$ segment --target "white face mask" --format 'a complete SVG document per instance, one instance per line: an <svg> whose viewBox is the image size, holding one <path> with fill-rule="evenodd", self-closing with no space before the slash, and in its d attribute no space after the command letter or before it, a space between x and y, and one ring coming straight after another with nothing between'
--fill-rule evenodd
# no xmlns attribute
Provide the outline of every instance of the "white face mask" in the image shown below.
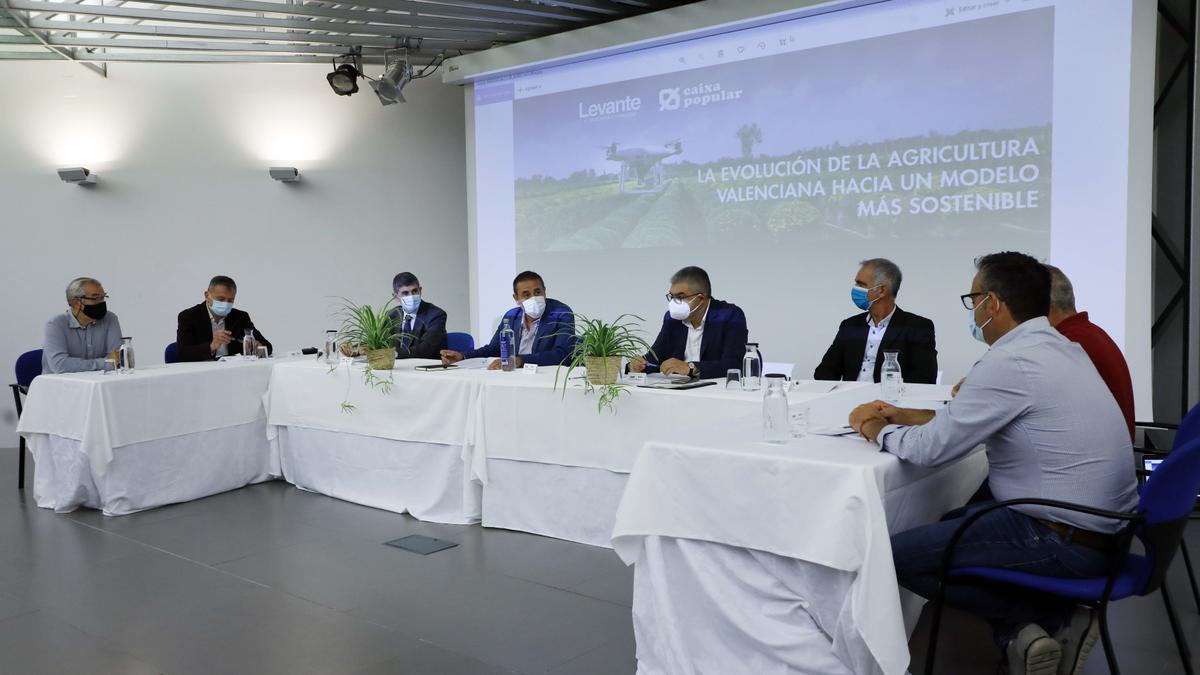
<svg viewBox="0 0 1200 675"><path fill-rule="evenodd" d="M521 304L523 310L527 317L537 320L542 316L546 305L546 300L544 296L532 296L524 300Z"/></svg>
<svg viewBox="0 0 1200 675"><path fill-rule="evenodd" d="M668 302L668 313L674 319L682 321L688 319L694 310L690 303L677 299L673 299Z"/></svg>

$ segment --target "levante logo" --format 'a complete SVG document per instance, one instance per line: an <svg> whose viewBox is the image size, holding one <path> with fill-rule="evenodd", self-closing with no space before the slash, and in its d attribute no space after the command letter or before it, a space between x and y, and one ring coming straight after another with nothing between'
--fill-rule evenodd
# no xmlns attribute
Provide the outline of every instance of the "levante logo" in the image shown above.
<svg viewBox="0 0 1200 675"><path fill-rule="evenodd" d="M709 82L687 87L664 88L659 91L659 111L672 111L696 107L703 107L716 103L740 99L744 93L742 89L733 90L725 89L720 82Z"/></svg>

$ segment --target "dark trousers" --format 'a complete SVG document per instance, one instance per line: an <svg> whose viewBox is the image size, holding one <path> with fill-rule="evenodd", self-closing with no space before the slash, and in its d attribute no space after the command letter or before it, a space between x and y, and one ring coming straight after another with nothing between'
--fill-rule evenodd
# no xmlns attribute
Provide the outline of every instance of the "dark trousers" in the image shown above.
<svg viewBox="0 0 1200 675"><path fill-rule="evenodd" d="M1106 575L1111 561L1110 554L1078 544L1064 541L1063 537L1033 518L1009 508L1002 508L990 512L975 522L958 541L951 567L998 567L1047 576L1072 577L1097 577ZM1003 648L1024 624L1037 623L1052 634L1066 623L1074 606L1072 601L1007 585L976 580L961 579L946 585L945 604L980 616L992 624L996 644ZM949 540L966 516L987 504L972 504L949 513L939 522L902 532L891 538L895 567L900 585L926 598L933 598L937 587L937 575Z"/></svg>

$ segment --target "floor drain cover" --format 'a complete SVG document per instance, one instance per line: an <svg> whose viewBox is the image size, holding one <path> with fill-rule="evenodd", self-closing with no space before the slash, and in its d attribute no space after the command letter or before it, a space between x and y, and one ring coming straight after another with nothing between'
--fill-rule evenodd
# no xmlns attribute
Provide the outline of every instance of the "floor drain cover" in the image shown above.
<svg viewBox="0 0 1200 675"><path fill-rule="evenodd" d="M459 544L453 542L420 535L412 535L386 542L385 545L424 555L428 555L443 550L457 546Z"/></svg>

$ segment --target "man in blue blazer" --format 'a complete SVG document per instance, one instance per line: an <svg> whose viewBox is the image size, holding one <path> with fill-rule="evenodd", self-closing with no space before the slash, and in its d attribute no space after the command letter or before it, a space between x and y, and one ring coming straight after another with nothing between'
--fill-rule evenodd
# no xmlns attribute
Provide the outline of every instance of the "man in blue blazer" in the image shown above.
<svg viewBox="0 0 1200 675"><path fill-rule="evenodd" d="M411 358L434 359L439 358L440 351L447 346L447 313L441 308L422 298L422 288L418 279L413 273L401 272L393 278L393 295L399 305L391 313L399 322L400 331L396 339L397 358Z"/></svg>
<svg viewBox="0 0 1200 675"><path fill-rule="evenodd" d="M633 372L660 372L665 375L683 374L707 379L723 377L728 370L741 367L748 336L747 322L743 310L736 305L713 298L708 274L700 267L688 266L672 275L670 291L667 296L668 308L660 332L649 353L643 358L633 360L628 368Z"/></svg>
<svg viewBox="0 0 1200 675"><path fill-rule="evenodd" d="M396 320L395 347L398 359L415 358L436 360L447 345L447 312L423 298L421 285L417 277L409 272L400 272L393 279L393 297L397 305L389 314ZM354 345L342 344L341 351L344 355L351 356L360 354L360 350Z"/></svg>
<svg viewBox="0 0 1200 675"><path fill-rule="evenodd" d="M516 355L515 366L519 368L526 364L547 365L559 365L569 357L575 345L574 315L570 307L559 301L547 298L543 279L536 272L524 271L517 275L513 282L513 299L518 305L504 315L515 334ZM442 363L449 365L466 358L500 357L500 333L504 324L502 320L489 344L465 353L448 350L441 350ZM489 369L500 369L498 360L489 365Z"/></svg>

